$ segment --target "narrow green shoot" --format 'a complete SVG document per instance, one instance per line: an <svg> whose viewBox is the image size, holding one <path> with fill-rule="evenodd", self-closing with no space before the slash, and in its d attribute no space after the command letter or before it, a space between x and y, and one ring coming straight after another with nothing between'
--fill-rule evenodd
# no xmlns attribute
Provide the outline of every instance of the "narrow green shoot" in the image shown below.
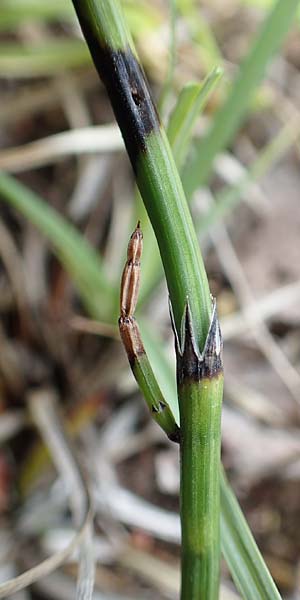
<svg viewBox="0 0 300 600"><path fill-rule="evenodd" d="M89 0L72 0L96 67L106 87L122 133L135 174L137 183L153 226L159 246L173 309L177 332L180 336L181 319L185 309L186 300L188 296L197 341L201 349L204 347L211 316L211 302L207 278L194 229L182 186L166 136L160 122L140 66L118 2Z"/></svg>
<svg viewBox="0 0 300 600"><path fill-rule="evenodd" d="M167 127L167 134L176 164L179 171L182 171L187 154L196 121L199 118L217 85L222 75L222 69L215 67L201 83L196 83L192 82L185 85L180 93L169 119ZM155 286L162 278L163 272L156 239L151 223L148 218L145 207L139 195L136 201L135 218L135 222L138 218L142 220L144 234L147 239L147 245L145 249L143 263L143 271L144 275L141 290L141 301L146 300L149 295Z"/></svg>
<svg viewBox="0 0 300 600"><path fill-rule="evenodd" d="M66 39L58 41L57 39L46 43L41 43L37 46L26 46L14 43L0 44L0 76L9 78L16 77L36 77L55 74L69 68L79 67L90 62L90 58L86 48L81 40L74 40Z"/></svg>
<svg viewBox="0 0 300 600"><path fill-rule="evenodd" d="M39 196L11 176L0 172L0 196L12 206L18 210L34 224L50 241L56 254L71 276L81 295L83 302L92 316L104 321L111 321L116 310L114 312L114 290L110 285L100 259L79 232L47 204L41 200Z"/></svg>
<svg viewBox="0 0 300 600"><path fill-rule="evenodd" d="M167 128L167 135L178 169L182 169L185 161L196 121L199 116L203 111L206 105L217 85L224 71L219 67L214 67L204 80L200 83L191 82L185 85L179 95L174 108L170 116Z"/></svg>
<svg viewBox="0 0 300 600"><path fill-rule="evenodd" d="M221 527L222 551L227 563L234 581L243 598L247 600L280 600L281 597L264 561L242 512L236 498L231 489L227 481L223 468L221 468Z"/></svg>
<svg viewBox="0 0 300 600"><path fill-rule="evenodd" d="M178 426L180 422L179 411L176 384L175 361L171 361L171 357L168 356L169 360L167 360L162 338L157 331L153 328L149 322L139 317L139 323L143 342L149 362L165 399L168 399L168 403Z"/></svg>
<svg viewBox="0 0 300 600"><path fill-rule="evenodd" d="M276 162L292 145L296 143L300 135L300 119L297 115L295 118L288 122L272 140L261 150L251 166L245 174L236 184L226 187L215 195L215 201L204 216L196 223L197 232L202 235L212 227L221 219L226 217L241 200L249 185L263 177Z"/></svg>
<svg viewBox="0 0 300 600"><path fill-rule="evenodd" d="M215 37L208 21L202 16L201 7L197 1L198 0L177 0L178 4L178 10L184 17L185 22L188 26L191 37L199 49L199 63L204 66L205 70L211 70L215 64L222 64L222 56Z"/></svg>
<svg viewBox="0 0 300 600"><path fill-rule="evenodd" d="M186 167L184 175L184 187L189 197L196 188L206 183L212 169L215 156L225 148L232 140L248 111L254 94L264 75L269 62L282 43L293 21L299 6L299 0L277 0L268 15L248 55L240 67L239 72L224 105L218 110L206 135L195 144L192 155Z"/></svg>

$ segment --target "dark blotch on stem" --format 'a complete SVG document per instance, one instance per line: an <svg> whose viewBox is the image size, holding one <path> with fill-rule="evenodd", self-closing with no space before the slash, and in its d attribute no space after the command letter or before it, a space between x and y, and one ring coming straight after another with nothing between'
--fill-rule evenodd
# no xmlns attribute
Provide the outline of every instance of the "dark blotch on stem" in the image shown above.
<svg viewBox="0 0 300 600"><path fill-rule="evenodd" d="M94 33L82 14L77 11L82 30L89 47L96 69L106 88L118 123L120 127L133 168L136 172L136 165L139 154L146 151L147 145L147 136L154 130L158 130L160 126L159 118L150 93L142 68L129 47L126 51L114 50L107 46L104 46Z"/></svg>

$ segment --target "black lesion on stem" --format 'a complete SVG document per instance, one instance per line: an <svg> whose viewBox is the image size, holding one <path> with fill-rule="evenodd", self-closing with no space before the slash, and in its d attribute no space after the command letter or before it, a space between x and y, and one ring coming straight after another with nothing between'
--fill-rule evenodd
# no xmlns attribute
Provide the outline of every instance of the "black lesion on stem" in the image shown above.
<svg viewBox="0 0 300 600"><path fill-rule="evenodd" d="M141 66L129 47L126 51L114 50L108 46L101 43L94 33L89 24L77 10L80 24L91 53L96 69L106 88L117 120L120 127L133 168L136 172L136 165L139 154L146 151L147 145L147 136L154 130L158 130L160 126L159 118Z"/></svg>
<svg viewBox="0 0 300 600"><path fill-rule="evenodd" d="M129 48L126 52L118 51L114 51L109 48L102 49L102 50L96 65L100 76L105 84L107 90L118 122L125 142L126 147L134 169L136 170L136 162L140 152L145 152L147 148L147 136L153 131L159 129L160 125L158 116L148 87L141 67Z"/></svg>

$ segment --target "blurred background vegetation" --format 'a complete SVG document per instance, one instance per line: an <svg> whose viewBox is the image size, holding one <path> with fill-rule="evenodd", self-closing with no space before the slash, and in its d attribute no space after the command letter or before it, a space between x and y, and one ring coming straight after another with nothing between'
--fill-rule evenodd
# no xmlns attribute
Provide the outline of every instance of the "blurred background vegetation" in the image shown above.
<svg viewBox="0 0 300 600"><path fill-rule="evenodd" d="M107 98L95 72L69 0L2 0L0 18L0 171L1 218L0 223L0 409L0 441L1 581L16 575L67 545L73 530L66 489L55 472L41 438L53 433L52 462L60 464L60 437L55 437L57 412L69 433L93 497L96 515L95 553L97 561L95 598L177 598L179 582L178 448L167 441L150 419L128 367L117 331L119 282L126 255L126 245L136 219L141 218L144 237L141 296L138 315L149 354L167 398L175 405L174 352L168 312L167 295L155 242L146 215L135 190L130 166ZM267 36L259 38L260 27L275 2L268 0L154 0L124 0L123 4L137 47L179 162L205 258L213 295L217 296L225 345L225 398L223 416L223 461L272 574L284 597L296 600L300 597L300 465L299 416L300 385L299 146L300 124L300 13L291 27L281 19L271 21ZM75 559L14 597L22 598L74 598ZM224 564L222 598L239 598ZM204 96L200 83L210 74L214 89ZM289 31L279 52L268 62L285 29ZM184 122L186 128L176 149L176 133ZM40 409L48 425L41 426Z"/></svg>

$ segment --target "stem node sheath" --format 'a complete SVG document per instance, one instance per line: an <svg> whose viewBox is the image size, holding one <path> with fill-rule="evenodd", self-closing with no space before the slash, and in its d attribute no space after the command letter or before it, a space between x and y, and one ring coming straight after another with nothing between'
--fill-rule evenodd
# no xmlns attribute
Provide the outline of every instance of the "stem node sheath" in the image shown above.
<svg viewBox="0 0 300 600"><path fill-rule="evenodd" d="M221 409L223 382L222 341L215 301L214 299L210 325L203 351L200 351L195 337L188 300L187 300L182 322L180 341L174 327L177 362L177 380L180 415L181 487L182 562L182 579L181 600L217 600L219 593L220 543L220 487L219 472L221 439L220 434Z"/></svg>

